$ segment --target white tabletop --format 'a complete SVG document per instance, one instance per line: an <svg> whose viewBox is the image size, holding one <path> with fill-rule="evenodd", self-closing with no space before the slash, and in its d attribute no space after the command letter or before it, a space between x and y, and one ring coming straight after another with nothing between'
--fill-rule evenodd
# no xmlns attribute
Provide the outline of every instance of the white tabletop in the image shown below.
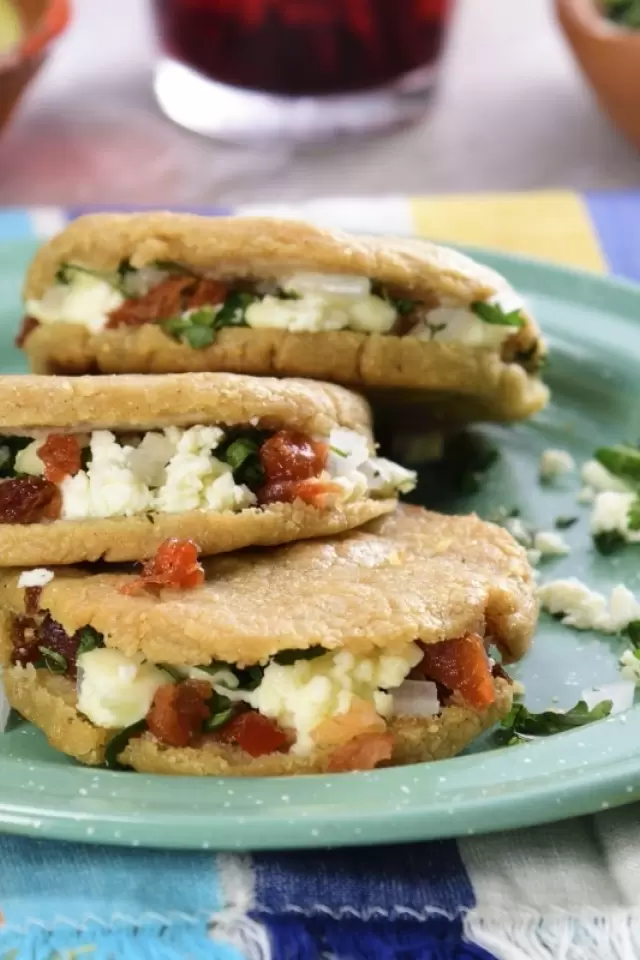
<svg viewBox="0 0 640 960"><path fill-rule="evenodd" d="M142 203L163 205L303 200L313 196L510 190L561 187L580 189L640 185L640 156L613 131L581 79L553 19L551 0L460 0L440 85L429 111L420 125L375 139L293 153L286 149L254 150L222 146L179 129L159 113L150 90L154 47L145 0L77 0L74 23L28 94L16 119L0 143L0 204Z"/></svg>

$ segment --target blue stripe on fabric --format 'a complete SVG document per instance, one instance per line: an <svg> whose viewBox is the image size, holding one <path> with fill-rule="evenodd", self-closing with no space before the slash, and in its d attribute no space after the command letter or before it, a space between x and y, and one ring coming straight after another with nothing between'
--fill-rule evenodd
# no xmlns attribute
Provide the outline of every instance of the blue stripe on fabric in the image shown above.
<svg viewBox="0 0 640 960"><path fill-rule="evenodd" d="M612 272L628 279L640 281L640 191L618 191L614 192L588 192L585 197L590 216L599 238L602 249Z"/></svg>
<svg viewBox="0 0 640 960"><path fill-rule="evenodd" d="M172 916L205 920L224 906L215 859L209 854L134 849L41 841L7 835L0 837L0 910L7 925L22 926L32 918L50 929L58 917L71 917L77 921L89 914L102 924L109 925L114 914L122 914L136 924L148 914L169 922Z"/></svg>
<svg viewBox="0 0 640 960"><path fill-rule="evenodd" d="M21 239L34 237L35 233L29 213L26 209L14 208L16 209L6 208L0 210L0 241Z"/></svg>
<svg viewBox="0 0 640 960"><path fill-rule="evenodd" d="M134 930L123 926L119 929L107 931L92 923L81 931L60 928L51 933L32 926L26 934L0 931L0 960L166 960L246 960L234 947L210 940L205 922L194 924L183 923L167 926L158 923Z"/></svg>
<svg viewBox="0 0 640 960"><path fill-rule="evenodd" d="M159 210L157 206L119 205L97 205L68 207L67 212L70 221L78 217L90 213L143 212ZM234 213L233 208L220 206L192 206L173 205L161 208L177 212L213 216L226 216Z"/></svg>
<svg viewBox="0 0 640 960"><path fill-rule="evenodd" d="M417 913L421 916L433 911L455 916L476 904L473 889L455 841L437 841L426 844L335 850L328 854L322 851L297 851L274 854L257 853L253 855L255 879L255 911L285 915L293 910L309 916L321 904L324 913L332 916L409 918Z"/></svg>
<svg viewBox="0 0 640 960"><path fill-rule="evenodd" d="M494 956L479 946L463 941L462 920L451 921L444 918L434 918L423 922L409 921L402 922L338 920L327 918L302 919L298 918L266 918L266 925L269 931L273 957L281 960L323 960L328 956L343 960L497 960Z"/></svg>

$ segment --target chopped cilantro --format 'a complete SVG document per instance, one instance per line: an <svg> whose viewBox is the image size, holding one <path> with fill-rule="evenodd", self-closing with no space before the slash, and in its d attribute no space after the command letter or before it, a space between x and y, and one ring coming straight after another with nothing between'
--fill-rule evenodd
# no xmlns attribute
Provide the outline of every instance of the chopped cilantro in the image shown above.
<svg viewBox="0 0 640 960"><path fill-rule="evenodd" d="M640 449L626 444L618 444L610 447L602 447L596 450L594 455L596 460L602 464L609 472L632 485L640 483Z"/></svg>
<svg viewBox="0 0 640 960"><path fill-rule="evenodd" d="M226 326L247 326L245 319L245 313L247 308L259 298L255 295L247 292L236 291L231 293L225 300L223 305L216 315L215 322L215 329L218 330Z"/></svg>
<svg viewBox="0 0 640 960"><path fill-rule="evenodd" d="M125 770L130 768L126 765L122 764L119 760L119 756L124 750L131 739L140 735L147 729L147 724L145 718L121 730L112 737L106 745L104 762L106 767L112 770Z"/></svg>
<svg viewBox="0 0 640 960"><path fill-rule="evenodd" d="M485 301L476 301L471 304L471 310L484 322L493 325L499 325L519 328L523 325L524 321L519 308L508 313L496 304L489 303Z"/></svg>
<svg viewBox="0 0 640 960"><path fill-rule="evenodd" d="M508 715L503 719L497 736L501 743L509 745L519 740L551 735L588 724L609 716L613 705L611 700L603 700L590 710L585 701L581 700L568 711L559 712L548 710L537 714L529 711L524 704L518 703L513 705Z"/></svg>
<svg viewBox="0 0 640 960"><path fill-rule="evenodd" d="M627 638L636 652L640 651L640 620L635 620L628 623L621 633L623 637Z"/></svg>
<svg viewBox="0 0 640 960"><path fill-rule="evenodd" d="M578 522L579 517L575 516L558 516L555 520L555 528L559 530L563 530L568 529Z"/></svg>
<svg viewBox="0 0 640 960"><path fill-rule="evenodd" d="M227 724L234 714L234 708L231 706L212 713L204 722L203 727L203 731L207 732L211 732L219 729Z"/></svg>
<svg viewBox="0 0 640 960"><path fill-rule="evenodd" d="M195 325L189 327L182 332L181 341L193 349L202 349L212 344L214 340L214 332L211 327L199 326Z"/></svg>
<svg viewBox="0 0 640 960"><path fill-rule="evenodd" d="M29 446L33 439L27 437L7 436L0 436L0 478L7 478L16 476L15 465L16 456L19 452Z"/></svg>
<svg viewBox="0 0 640 960"><path fill-rule="evenodd" d="M265 474L259 458L259 450L267 436L267 432L256 429L245 428L237 431L231 431L222 445L216 449L216 456L230 465L233 471L234 481L238 484L244 484L254 491L265 483Z"/></svg>
<svg viewBox="0 0 640 960"><path fill-rule="evenodd" d="M596 548L602 555L607 556L612 554L625 546L626 542L625 538L615 529L610 531L604 531L593 535L593 541Z"/></svg>
<svg viewBox="0 0 640 960"><path fill-rule="evenodd" d="M390 303L395 309L400 316L407 316L417 307L421 305L421 300L402 297L392 297L384 285L374 280L371 285L371 293Z"/></svg>
<svg viewBox="0 0 640 960"><path fill-rule="evenodd" d="M245 313L248 306L258 298L254 294L237 291L228 295L221 307L206 306L199 308L180 316L168 318L161 322L161 326L167 334L194 349L202 349L214 343L216 332L225 327L246 326Z"/></svg>
<svg viewBox="0 0 640 960"><path fill-rule="evenodd" d="M396 310L400 316L407 316L421 301L404 298L393 298L391 301Z"/></svg>
<svg viewBox="0 0 640 960"><path fill-rule="evenodd" d="M243 466L249 457L258 455L259 449L259 444L253 439L249 437L241 437L232 441L226 449L224 456L227 463L231 466L234 471Z"/></svg>
<svg viewBox="0 0 640 960"><path fill-rule="evenodd" d="M293 291L286 291L281 288L277 288L276 295L278 299L285 300L298 300L302 299L302 295L300 293Z"/></svg>
<svg viewBox="0 0 640 960"><path fill-rule="evenodd" d="M89 652L94 649L104 646L103 635L90 626L87 625L78 631L79 637L79 643L77 651L77 655Z"/></svg>
<svg viewBox="0 0 640 960"><path fill-rule="evenodd" d="M38 649L43 656L44 664L51 673L65 674L68 669L68 663L66 658L61 654L45 646L38 646Z"/></svg>
<svg viewBox="0 0 640 960"><path fill-rule="evenodd" d="M209 702L211 711L210 715L204 722L202 731L211 732L221 728L231 719L235 712L234 704L226 697L213 691L211 700Z"/></svg>
<svg viewBox="0 0 640 960"><path fill-rule="evenodd" d="M289 666L299 660L310 660L315 659L327 653L327 649L319 645L315 645L305 649L295 650L284 650L277 653L272 657L274 661L283 666Z"/></svg>
<svg viewBox="0 0 640 960"><path fill-rule="evenodd" d="M628 510L627 517L629 530L634 531L640 530L640 497L637 497L631 504Z"/></svg>

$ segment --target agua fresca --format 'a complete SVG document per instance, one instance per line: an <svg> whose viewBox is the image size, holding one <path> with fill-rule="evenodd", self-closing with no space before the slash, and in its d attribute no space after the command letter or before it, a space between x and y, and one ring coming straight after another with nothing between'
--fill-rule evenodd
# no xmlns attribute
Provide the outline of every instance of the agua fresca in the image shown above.
<svg viewBox="0 0 640 960"><path fill-rule="evenodd" d="M453 0L154 0L160 40L168 56L218 83L284 97L319 96L351 93L382 87L437 61Z"/></svg>

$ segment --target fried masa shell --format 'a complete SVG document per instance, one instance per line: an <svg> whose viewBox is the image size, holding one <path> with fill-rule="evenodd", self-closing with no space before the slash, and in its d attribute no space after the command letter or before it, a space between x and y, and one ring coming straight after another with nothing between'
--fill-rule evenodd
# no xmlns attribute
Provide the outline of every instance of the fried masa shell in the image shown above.
<svg viewBox="0 0 640 960"><path fill-rule="evenodd" d="M450 517L403 505L393 513L349 535L295 544L269 552L247 552L205 560L207 579L203 587L188 591L163 591L160 597L123 595L118 588L132 579L134 573L89 573L71 569L60 570L41 593L40 605L71 634L88 623L104 635L105 643L130 655L141 653L151 662L198 665L218 659L243 665L262 662L279 651L320 645L328 649L346 649L363 656L377 650L400 653L416 639L428 644L473 633L492 637L508 661L520 658L529 646L538 614L532 572L524 551L505 530L472 516ZM0 573L0 607L18 614L24 611L24 589L17 587L17 571Z"/></svg>
<svg viewBox="0 0 640 960"><path fill-rule="evenodd" d="M20 714L42 730L51 746L90 766L104 763L105 747L116 731L98 728L77 712L75 686L67 679L31 666L4 669L4 682L9 701ZM213 742L199 747L177 748L167 747L147 733L131 740L119 756L121 762L141 772L178 775L268 776L318 773L326 772L331 749L317 750L309 756L275 753L254 759L239 748ZM395 736L391 764L405 764L442 759L456 755L482 732L507 714L512 702L512 688L507 681L495 679L496 702L489 708L479 712L460 705L446 706L438 717L397 717L390 722L389 730ZM0 629L0 646L6 642L6 633Z"/></svg>
<svg viewBox="0 0 640 960"><path fill-rule="evenodd" d="M61 323L38 326L27 338L25 346L33 371L44 373L160 373L197 370L223 370L261 375L308 376L368 388L419 389L428 402L437 393L464 397L461 418L518 419L531 415L546 404L549 392L541 382L512 360L516 352L526 355L533 370L545 349L534 320L524 311L525 322L506 347L502 358L497 351L402 337L344 331L310 333L271 329L226 329L219 332L213 345L197 351L170 338L156 324L92 332L81 326ZM41 298L62 262L75 261L99 270L114 270L125 257L137 268L158 260L171 260L224 279L244 278L269 279L297 271L343 273L367 276L417 299L451 298L466 305L511 289L500 275L455 251L423 241L384 237L361 237L320 229L306 223L262 218L206 218L182 214L156 213L124 215L93 215L80 218L42 248L36 256L27 275L25 297Z"/></svg>
<svg viewBox="0 0 640 960"><path fill-rule="evenodd" d="M371 440L369 408L362 398L333 384L205 373L173 376L43 377L30 375L0 377L0 404L3 433L45 429L82 431L101 428L142 429L212 423L233 426L259 421L266 429L288 428L326 437L337 426L356 430ZM103 559L112 562L137 560L150 556L167 537L194 538L204 556L251 546L271 546L299 539L337 534L393 510L396 499L368 499L322 509L299 502L247 509L238 513L195 510L183 513L57 521L33 524L0 524L0 566L78 563Z"/></svg>
<svg viewBox="0 0 640 960"><path fill-rule="evenodd" d="M328 435L333 427L343 427L360 431L370 437L371 418L367 402L358 395L333 384L297 379L262 378L225 373L192 373L161 376L50 377L33 375L0 376L1 432L17 432L21 429L55 429L79 432L92 429L159 429L166 426L189 426L198 424L245 425L257 419L265 429L289 428L317 435Z"/></svg>

